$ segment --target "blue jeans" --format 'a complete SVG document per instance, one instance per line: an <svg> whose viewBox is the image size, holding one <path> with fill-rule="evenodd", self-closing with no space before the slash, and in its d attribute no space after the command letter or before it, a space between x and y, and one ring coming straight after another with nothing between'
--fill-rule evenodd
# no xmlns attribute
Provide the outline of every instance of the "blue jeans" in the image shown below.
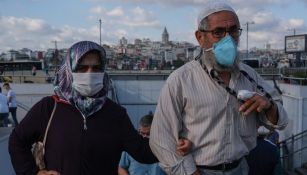
<svg viewBox="0 0 307 175"><path fill-rule="evenodd" d="M10 113L0 113L0 118L3 122L2 125L3 127L7 127L9 122L8 118L9 114Z"/></svg>
<svg viewBox="0 0 307 175"><path fill-rule="evenodd" d="M10 112L12 117L16 127L18 124L16 113L17 109L17 107L9 107L9 112Z"/></svg>
<svg viewBox="0 0 307 175"><path fill-rule="evenodd" d="M202 175L248 175L249 168L247 163L245 159L246 158L243 158L240 163L237 167L231 170L227 171L221 171L215 170L204 169L202 168L198 170L200 171Z"/></svg>

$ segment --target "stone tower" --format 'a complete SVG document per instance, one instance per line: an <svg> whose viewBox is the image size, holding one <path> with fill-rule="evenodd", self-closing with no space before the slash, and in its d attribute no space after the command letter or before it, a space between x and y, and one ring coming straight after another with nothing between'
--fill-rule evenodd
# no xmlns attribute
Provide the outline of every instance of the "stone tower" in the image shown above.
<svg viewBox="0 0 307 175"><path fill-rule="evenodd" d="M165 26L163 33L162 34L162 43L165 44L169 44L169 35Z"/></svg>

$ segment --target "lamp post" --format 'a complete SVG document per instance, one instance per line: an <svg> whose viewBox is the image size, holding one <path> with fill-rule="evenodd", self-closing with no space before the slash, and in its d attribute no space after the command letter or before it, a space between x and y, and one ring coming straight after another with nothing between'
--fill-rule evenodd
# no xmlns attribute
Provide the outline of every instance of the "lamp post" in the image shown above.
<svg viewBox="0 0 307 175"><path fill-rule="evenodd" d="M252 20L252 22L247 22L245 23L247 31L246 29L247 33L246 31L246 48L247 46L246 50L247 49L246 53L246 57L248 60L249 52L248 41L248 37L249 25L251 24L255 24Z"/></svg>
<svg viewBox="0 0 307 175"><path fill-rule="evenodd" d="M102 22L100 18L99 20L99 26L100 40L100 47L101 45L101 24Z"/></svg>
<svg viewBox="0 0 307 175"><path fill-rule="evenodd" d="M289 29L286 31L293 31L293 34L295 37L296 33L296 29L294 27L293 29Z"/></svg>

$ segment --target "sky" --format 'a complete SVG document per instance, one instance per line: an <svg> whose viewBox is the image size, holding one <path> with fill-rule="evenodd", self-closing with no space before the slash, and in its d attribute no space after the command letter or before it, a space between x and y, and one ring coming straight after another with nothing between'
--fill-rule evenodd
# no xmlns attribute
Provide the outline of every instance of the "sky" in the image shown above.
<svg viewBox="0 0 307 175"><path fill-rule="evenodd" d="M143 39L148 38L154 41L161 41L161 36L165 26L169 33L171 41L186 41L198 45L193 33L197 28L197 24L196 20L199 12L210 0L0 0L0 52L6 51L10 49L17 49L28 48L34 50L46 50L49 48L54 48L54 41L57 41L58 48L67 48L77 41L84 40L90 40L99 43L100 38L99 23L99 19L101 19L101 39L103 44L117 45L121 37L127 38L129 43L134 43L135 38ZM247 45L246 43L247 39L246 23L249 23L248 40L248 44L249 48L255 47L262 48L269 43L273 49L280 49L284 48L284 39L286 35L293 35L295 30L296 34L307 34L307 0L225 0L235 9L239 17L243 31L240 40L240 49L246 49Z"/></svg>

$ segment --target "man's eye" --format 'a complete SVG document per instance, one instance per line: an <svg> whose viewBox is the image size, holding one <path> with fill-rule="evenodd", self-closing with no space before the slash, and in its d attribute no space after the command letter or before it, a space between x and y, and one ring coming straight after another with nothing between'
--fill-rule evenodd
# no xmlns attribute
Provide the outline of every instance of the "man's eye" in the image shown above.
<svg viewBox="0 0 307 175"><path fill-rule="evenodd" d="M229 32L234 33L238 32L238 28L236 27L232 28L231 29L230 27Z"/></svg>
<svg viewBox="0 0 307 175"><path fill-rule="evenodd" d="M217 29L213 31L215 35L216 34L220 34L224 33L224 30L222 29Z"/></svg>

